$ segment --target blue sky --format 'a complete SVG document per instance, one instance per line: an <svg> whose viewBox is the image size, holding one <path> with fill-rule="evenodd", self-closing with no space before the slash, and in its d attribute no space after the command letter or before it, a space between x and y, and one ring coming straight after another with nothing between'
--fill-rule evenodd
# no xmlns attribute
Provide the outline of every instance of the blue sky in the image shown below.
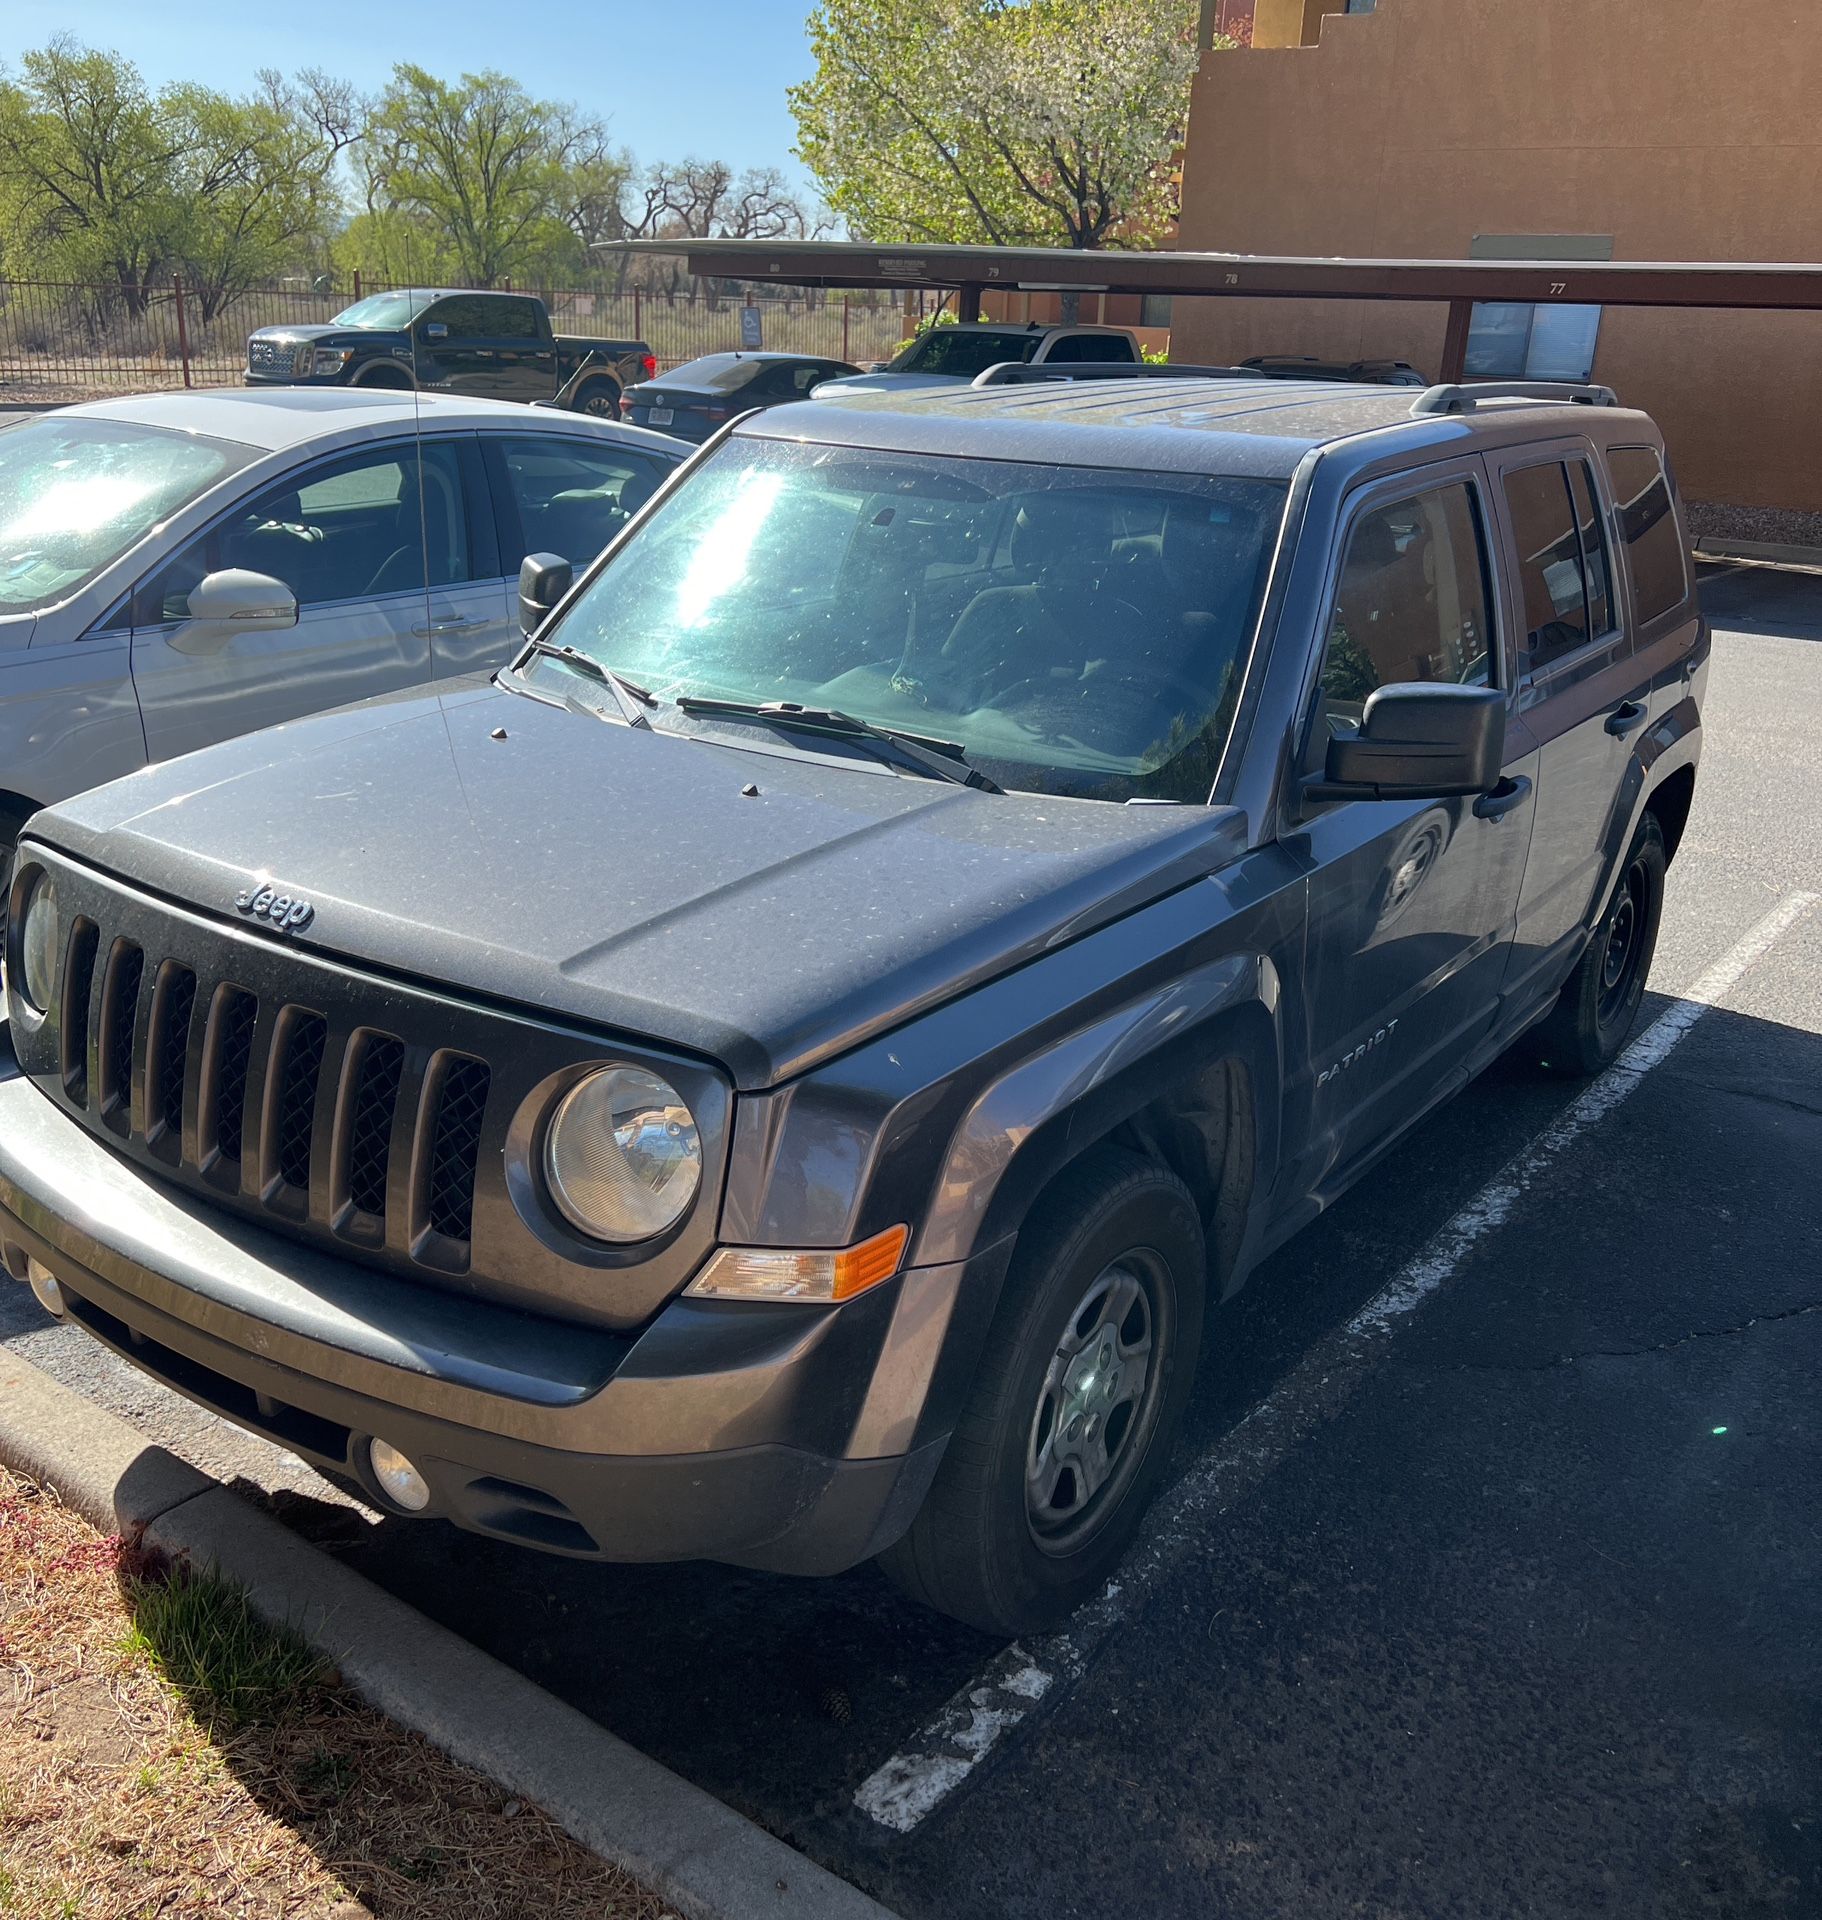
<svg viewBox="0 0 1822 1920"><path fill-rule="evenodd" d="M776 163L801 182L802 170L789 154L794 132L784 90L810 71L803 24L812 0L671 0L634 6L618 0L370 0L361 7L333 0L284 7L241 0L31 0L7 0L0 12L0 61L14 66L20 53L62 32L129 57L153 85L184 78L236 91L263 65L289 71L317 65L370 90L382 84L395 61L410 60L444 76L496 66L541 96L567 100L609 119L615 138L642 159L720 156L738 167Z"/></svg>

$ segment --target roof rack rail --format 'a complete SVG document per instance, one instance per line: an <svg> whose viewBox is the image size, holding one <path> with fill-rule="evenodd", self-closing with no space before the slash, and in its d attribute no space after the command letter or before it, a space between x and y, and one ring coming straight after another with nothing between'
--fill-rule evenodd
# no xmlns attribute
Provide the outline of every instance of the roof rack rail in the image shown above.
<svg viewBox="0 0 1822 1920"><path fill-rule="evenodd" d="M970 382L974 388L1070 381L1079 379L1146 378L1229 379L1254 380L1273 377L1258 370L1244 367L1143 363L1097 362L1029 363L1010 361L991 365Z"/></svg>
<svg viewBox="0 0 1822 1920"><path fill-rule="evenodd" d="M1596 406L1617 407L1620 403L1616 392L1609 386L1585 383L1508 380L1493 380L1459 384L1432 385L1411 404L1412 416L1447 415L1473 412L1484 399L1515 399Z"/></svg>

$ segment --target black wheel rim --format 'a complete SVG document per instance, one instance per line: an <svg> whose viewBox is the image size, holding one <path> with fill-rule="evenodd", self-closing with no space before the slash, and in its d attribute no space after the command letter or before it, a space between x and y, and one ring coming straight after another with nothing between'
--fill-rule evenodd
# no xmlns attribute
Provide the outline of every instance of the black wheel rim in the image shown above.
<svg viewBox="0 0 1822 1920"><path fill-rule="evenodd" d="M1642 862L1634 860L1628 867L1609 912L1604 930L1597 1017L1604 1026L1623 1013L1638 988L1646 925L1648 879Z"/></svg>
<svg viewBox="0 0 1822 1920"><path fill-rule="evenodd" d="M1125 1497L1144 1460L1158 1418L1174 1334L1174 1300L1157 1256L1136 1249L1108 1264L1084 1292L1059 1336L1033 1409L1025 1463L1025 1507L1032 1536L1042 1551L1057 1557L1075 1551L1105 1523Z"/></svg>
<svg viewBox="0 0 1822 1920"><path fill-rule="evenodd" d="M602 417L617 417L618 410L616 401L613 396L599 393L589 395L584 401L582 410L587 414Z"/></svg>

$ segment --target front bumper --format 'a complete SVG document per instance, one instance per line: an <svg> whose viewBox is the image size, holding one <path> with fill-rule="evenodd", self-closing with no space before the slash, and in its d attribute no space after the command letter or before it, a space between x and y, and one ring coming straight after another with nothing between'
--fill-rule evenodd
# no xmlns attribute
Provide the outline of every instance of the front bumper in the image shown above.
<svg viewBox="0 0 1822 1920"><path fill-rule="evenodd" d="M786 1572L830 1574L875 1554L907 1526L935 1473L1003 1274L1009 1243L957 1265L915 1269L839 1308L674 1300L630 1338L358 1266L233 1218L131 1166L69 1119L26 1078L0 1068L0 1254L16 1278L34 1256L60 1281L72 1319L153 1377L333 1474L358 1482L375 1507L390 1509L367 1467L367 1439L378 1436L406 1453L430 1482L433 1512L471 1530L562 1553L618 1560L706 1558Z"/></svg>

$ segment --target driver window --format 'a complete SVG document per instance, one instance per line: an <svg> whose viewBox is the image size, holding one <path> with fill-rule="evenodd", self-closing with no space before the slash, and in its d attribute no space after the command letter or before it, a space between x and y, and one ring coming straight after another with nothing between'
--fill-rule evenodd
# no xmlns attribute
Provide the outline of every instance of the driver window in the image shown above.
<svg viewBox="0 0 1822 1920"><path fill-rule="evenodd" d="M1330 624L1320 681L1321 721L1312 744L1319 754L1325 737L1353 732L1369 694L1382 685L1427 681L1486 686L1497 683L1484 534L1476 495L1468 482L1458 482L1367 511L1351 528Z"/></svg>
<svg viewBox="0 0 1822 1920"><path fill-rule="evenodd" d="M432 586L458 584L472 578L467 517L455 448L427 441L420 450L393 442L312 470L300 481L282 482L234 510L175 557L142 587L135 601L135 625L155 626L189 618L189 594L206 574L225 568L241 568L274 577L293 589L301 610L424 590L427 546Z"/></svg>

